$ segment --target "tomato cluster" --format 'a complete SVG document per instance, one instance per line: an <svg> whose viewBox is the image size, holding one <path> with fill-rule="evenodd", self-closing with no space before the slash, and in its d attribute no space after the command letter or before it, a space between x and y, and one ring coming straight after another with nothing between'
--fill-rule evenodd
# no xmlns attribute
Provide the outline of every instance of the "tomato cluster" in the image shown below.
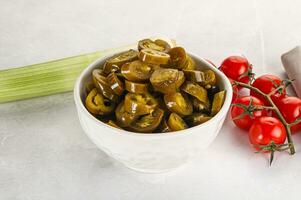
<svg viewBox="0 0 301 200"><path fill-rule="evenodd" d="M277 106L278 109L287 123L292 123L301 118L301 99L297 97L288 96L286 92L286 81L274 75L263 75L255 79L252 70L252 66L246 58L241 56L230 56L223 61L219 69L229 78L233 86L233 95L231 111L231 116L233 121L236 126L249 132L249 139L251 144L258 148L272 144L275 145L279 145L284 144L287 135L285 127L279 119L272 107ZM235 83L237 82L246 83L266 94L262 95L254 90L250 91L249 95L240 96L240 89ZM290 127L293 134L301 130L301 123L299 123ZM269 95L273 103L270 103L265 96Z"/></svg>

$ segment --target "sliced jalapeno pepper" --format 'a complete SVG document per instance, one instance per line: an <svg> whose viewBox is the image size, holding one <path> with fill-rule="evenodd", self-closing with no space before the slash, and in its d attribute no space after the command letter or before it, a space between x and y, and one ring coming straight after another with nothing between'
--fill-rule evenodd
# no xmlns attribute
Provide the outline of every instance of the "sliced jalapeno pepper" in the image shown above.
<svg viewBox="0 0 301 200"><path fill-rule="evenodd" d="M199 112L209 114L210 112L210 108L208 107L210 107L209 103L210 105L209 101L205 103L200 101L196 98L193 97L192 103L193 105L194 110L199 111Z"/></svg>
<svg viewBox="0 0 301 200"><path fill-rule="evenodd" d="M144 63L139 60L138 60L131 62L127 63L122 66L121 71L122 75L128 80L133 81L143 81L149 79L151 75L152 71L152 67L151 67L145 63Z"/></svg>
<svg viewBox="0 0 301 200"><path fill-rule="evenodd" d="M148 94L149 93L141 94L127 93L125 97L124 103L125 109L128 113L130 113L138 115L143 115L151 113L154 110L158 103L157 102L152 95Z"/></svg>
<svg viewBox="0 0 301 200"><path fill-rule="evenodd" d="M169 45L170 44L165 41L160 39L157 39L153 42L156 44L162 47L164 47L164 50L162 51L167 52L170 50L171 46Z"/></svg>
<svg viewBox="0 0 301 200"><path fill-rule="evenodd" d="M158 132L164 133L169 132L171 132L172 131L168 124L167 125L167 121L165 117L164 116L159 127L158 128Z"/></svg>
<svg viewBox="0 0 301 200"><path fill-rule="evenodd" d="M189 127L187 125L185 122L179 115L175 113L171 113L170 115L167 123L171 130L174 131L178 131L183 130Z"/></svg>
<svg viewBox="0 0 301 200"><path fill-rule="evenodd" d="M121 127L127 127L133 122L137 120L139 116L137 115L126 112L124 108L124 101L120 102L122 103L119 103L115 111L116 120L118 125Z"/></svg>
<svg viewBox="0 0 301 200"><path fill-rule="evenodd" d="M130 125L128 128L128 130L138 132L144 133L148 133L152 132L159 126L164 115L164 111L158 108L157 107L154 111L147 115L145 115L141 116L138 120L130 124Z"/></svg>
<svg viewBox="0 0 301 200"><path fill-rule="evenodd" d="M137 83L126 80L125 81L125 88L128 92L135 93L139 94L148 93L149 85L148 83Z"/></svg>
<svg viewBox="0 0 301 200"><path fill-rule="evenodd" d="M212 86L216 84L216 77L215 73L211 70L205 70L204 73L204 82L200 84L204 85L202 86L210 85Z"/></svg>
<svg viewBox="0 0 301 200"><path fill-rule="evenodd" d="M170 112L165 103L163 99L165 97L161 96L156 98L155 98L158 103L158 107L164 111L165 113L169 113Z"/></svg>
<svg viewBox="0 0 301 200"><path fill-rule="evenodd" d="M151 64L162 65L160 64L165 64L169 63L170 58L169 54L159 51L158 51L151 49L142 49L139 54L139 59L144 62Z"/></svg>
<svg viewBox="0 0 301 200"><path fill-rule="evenodd" d="M195 113L191 115L186 118L187 123L191 126L196 126L205 122L211 119L213 117L210 117L207 115L203 113Z"/></svg>
<svg viewBox="0 0 301 200"><path fill-rule="evenodd" d="M222 91L221 91L215 94L213 100L211 111L211 116L213 116L219 112L222 107L223 103L224 103L225 95L226 92L224 90Z"/></svg>
<svg viewBox="0 0 301 200"><path fill-rule="evenodd" d="M208 100L207 94L207 90L201 86L196 83L188 81L186 81L181 88L182 88L182 90L191 95L195 97L200 101L204 103L206 103Z"/></svg>
<svg viewBox="0 0 301 200"><path fill-rule="evenodd" d="M186 58L186 53L184 49L185 48L179 47L173 47L175 48L171 48L168 53L170 56L170 62L171 66L178 69L182 69L185 68Z"/></svg>
<svg viewBox="0 0 301 200"><path fill-rule="evenodd" d="M115 107L115 103L105 98L100 94L97 91L95 87L94 89L92 89L86 98L85 103L87 109L90 113L98 115L105 115L109 114L113 112Z"/></svg>
<svg viewBox="0 0 301 200"><path fill-rule="evenodd" d="M86 83L85 86L85 91L86 97L90 92L91 90L95 88L93 81L90 81Z"/></svg>
<svg viewBox="0 0 301 200"><path fill-rule="evenodd" d="M111 73L113 71L118 71L124 63L130 62L134 60L138 59L138 52L134 50L130 49L132 50L127 51L117 54L106 60L106 61L103 67L104 73L107 74Z"/></svg>
<svg viewBox="0 0 301 200"><path fill-rule="evenodd" d="M143 49L151 49L159 51L166 52L170 49L170 45L165 41L160 39L158 39L154 41L153 41L149 39L143 39L145 40L140 40L138 43L138 49L139 51Z"/></svg>
<svg viewBox="0 0 301 200"><path fill-rule="evenodd" d="M202 71L196 70L185 70L187 69L183 70L183 71L185 75L187 80L194 82L196 82L201 83L205 81L204 73Z"/></svg>
<svg viewBox="0 0 301 200"><path fill-rule="evenodd" d="M115 102L118 102L119 98L111 88L107 82L107 80L105 76L101 75L102 71L98 69L94 69L92 73L93 78L93 82L95 86L102 95L107 98Z"/></svg>
<svg viewBox="0 0 301 200"><path fill-rule="evenodd" d="M194 70L196 68L196 64L194 60L190 56L186 54L186 60L183 68L187 70Z"/></svg>
<svg viewBox="0 0 301 200"><path fill-rule="evenodd" d="M171 112L174 112L182 116L189 115L192 113L193 109L192 105L190 101L187 96L179 92L175 92L177 93L165 94L164 96L164 100L167 107Z"/></svg>
<svg viewBox="0 0 301 200"><path fill-rule="evenodd" d="M116 72L111 72L107 77L108 84L109 84L111 88L117 95L121 95L124 91L124 85L123 83L118 77L115 73Z"/></svg>
<svg viewBox="0 0 301 200"><path fill-rule="evenodd" d="M161 69L156 70L151 76L150 81L154 88L156 90L166 94L167 93L172 93L176 92L178 88L182 85L185 80L185 77L183 72L176 69L161 68Z"/></svg>
<svg viewBox="0 0 301 200"><path fill-rule="evenodd" d="M123 129L117 125L113 120L110 120L106 123L109 125L116 128L121 129Z"/></svg>
<svg viewBox="0 0 301 200"><path fill-rule="evenodd" d="M147 64L152 68L152 72L154 72L156 70L160 69L162 65L152 64Z"/></svg>

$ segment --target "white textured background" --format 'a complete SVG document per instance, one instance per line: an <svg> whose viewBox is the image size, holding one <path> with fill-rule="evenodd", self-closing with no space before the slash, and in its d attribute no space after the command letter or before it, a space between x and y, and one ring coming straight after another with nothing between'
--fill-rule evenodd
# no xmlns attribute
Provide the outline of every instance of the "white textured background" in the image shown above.
<svg viewBox="0 0 301 200"><path fill-rule="evenodd" d="M106 200L177 199L197 200L202 199L229 199L233 200L252 199L299 199L301 182L301 134L294 136L298 154L292 157L285 154L277 154L273 167L268 167L266 156L254 154L249 146L246 133L238 131L228 119L216 140L210 147L197 161L169 174L152 175L140 174L127 169L109 158L92 144L84 134L79 125L71 93L0 105L0 200L58 200L62 199L83 200L102 199ZM24 65L115 47L134 42L139 39L152 36L165 36L174 38L190 52L210 59L219 65L224 57L234 53L243 54L252 62L257 73L265 72L283 75L280 59L281 54L301 43L301 0L229 0L225 1L207 0L164 1L160 0L145 1L139 0L128 1L82 0L0 0L0 69Z"/></svg>

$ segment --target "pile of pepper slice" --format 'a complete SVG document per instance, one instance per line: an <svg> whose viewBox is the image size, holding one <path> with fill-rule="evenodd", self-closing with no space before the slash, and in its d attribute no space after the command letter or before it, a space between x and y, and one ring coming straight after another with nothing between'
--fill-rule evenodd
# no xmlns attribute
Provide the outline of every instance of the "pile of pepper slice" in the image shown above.
<svg viewBox="0 0 301 200"><path fill-rule="evenodd" d="M88 111L100 120L114 127L140 133L158 133L178 131L201 124L211 119L221 108L223 104L225 96L225 91L219 89L215 73L211 70L198 71L198 66L191 56L187 54L184 48L180 47L171 47L166 41L158 39L154 41L149 39L145 39L138 42L138 51L132 49L115 55L106 60L103 67L93 70L91 81L86 84L86 94L85 105Z"/></svg>

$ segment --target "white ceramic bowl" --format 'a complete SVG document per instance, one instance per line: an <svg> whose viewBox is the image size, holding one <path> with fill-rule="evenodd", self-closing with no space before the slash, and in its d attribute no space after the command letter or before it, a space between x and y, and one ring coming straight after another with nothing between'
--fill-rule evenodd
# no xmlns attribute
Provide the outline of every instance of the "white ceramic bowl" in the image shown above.
<svg viewBox="0 0 301 200"><path fill-rule="evenodd" d="M87 136L102 150L110 156L124 164L126 166L137 171L152 173L165 172L176 168L196 158L203 149L207 148L217 135L223 123L231 103L232 95L232 87L227 77L211 64L204 59L191 55L201 69L212 69L216 74L220 88L226 90L226 97L222 109L210 120L200 125L180 131L171 133L145 134L130 132L118 129L110 126L98 120L87 111L83 103L85 98L84 89L85 82L90 79L92 70L101 66L108 57L99 59L88 66L81 74L77 80L74 90L74 97L79 118L80 123Z"/></svg>

